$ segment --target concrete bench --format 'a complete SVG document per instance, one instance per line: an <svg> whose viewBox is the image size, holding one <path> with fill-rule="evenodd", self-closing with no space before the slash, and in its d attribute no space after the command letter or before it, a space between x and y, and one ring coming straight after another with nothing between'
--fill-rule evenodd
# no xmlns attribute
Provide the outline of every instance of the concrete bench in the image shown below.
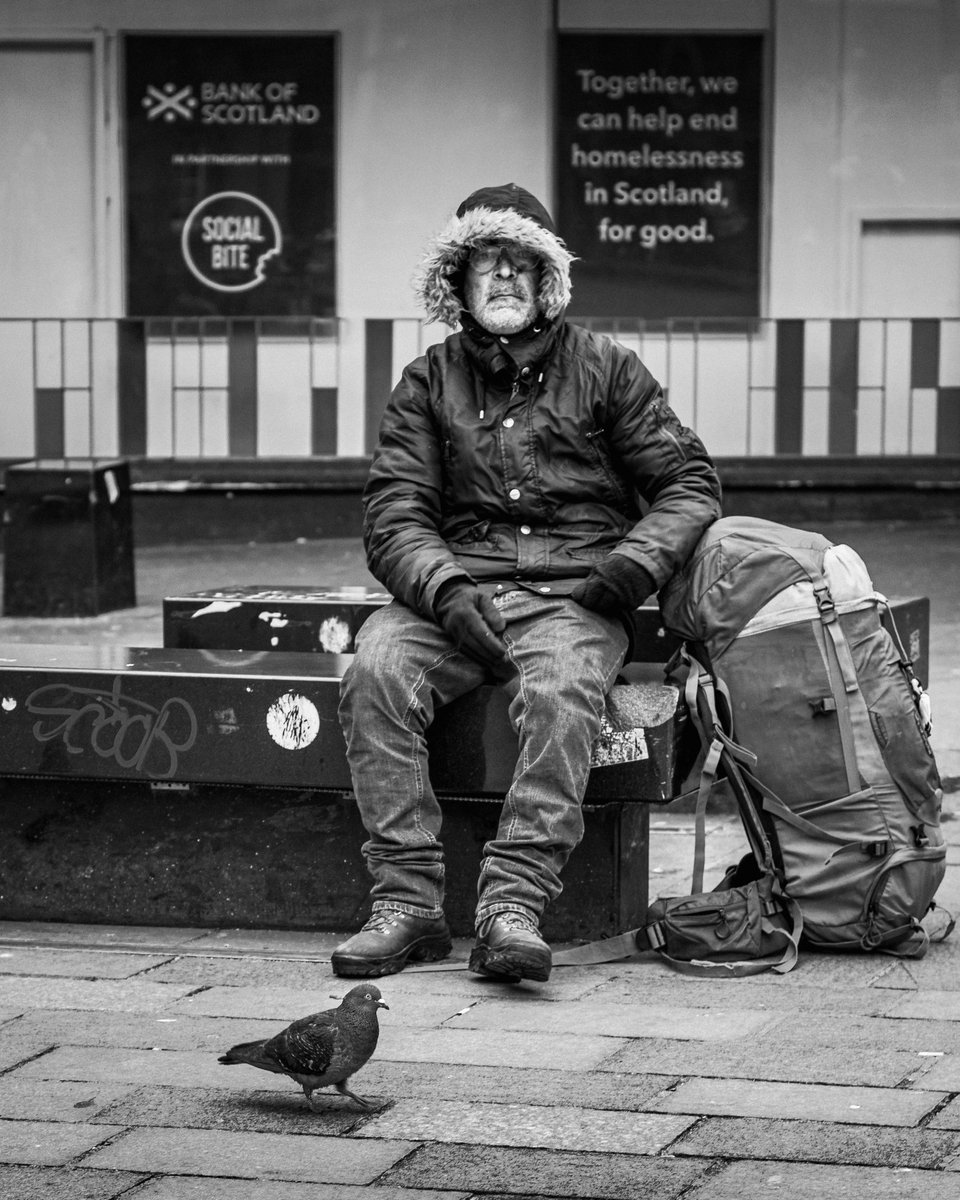
<svg viewBox="0 0 960 1200"><path fill-rule="evenodd" d="M359 850L365 835L356 813L336 710L346 655L276 650L11 645L0 648L0 874L6 882L0 901L0 918L143 924L350 929L363 919L369 883ZM652 682L615 690L587 796L585 837L566 873L567 888L544 927L554 939L595 936L641 920L647 902L648 806L635 800L666 801L673 793L681 724L675 691ZM477 870L484 842L492 835L509 776L517 742L497 689L485 688L444 710L430 735L435 785L442 798L449 874L448 917L456 933L471 932ZM635 727L637 697L647 697L643 727ZM629 692L630 706L618 705L616 691Z"/></svg>
<svg viewBox="0 0 960 1200"><path fill-rule="evenodd" d="M137 924L353 929L365 915L369 881L359 853L364 833L357 816L336 713L339 685L358 626L387 596L360 588L334 591L246 587L203 592L164 600L164 649L13 645L0 648L0 871L4 880L0 917ZM654 606L636 612L636 660L624 667L624 685L613 688L586 795L586 836L565 870L565 894L548 910L544 931L555 940L606 935L643 921L648 899L649 806L668 803L679 791L692 755L676 691L662 683L662 664L673 648ZM430 734L432 778L443 805L449 885L447 911L455 933L471 933L476 873L483 845L493 831L517 753L502 691L486 686L441 711ZM929 603L919 598L893 604L901 634L926 680Z"/></svg>

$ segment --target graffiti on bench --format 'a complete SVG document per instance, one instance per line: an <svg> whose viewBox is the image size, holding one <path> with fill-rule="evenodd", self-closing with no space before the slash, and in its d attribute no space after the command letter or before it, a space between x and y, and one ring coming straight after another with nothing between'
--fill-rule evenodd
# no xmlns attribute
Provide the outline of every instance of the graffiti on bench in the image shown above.
<svg viewBox="0 0 960 1200"><path fill-rule="evenodd" d="M55 683L38 688L27 697L26 708L29 713L40 718L33 726L33 733L38 742L44 743L60 739L69 754L83 754L87 747L101 758L114 761L118 766L158 779L171 779L177 774L179 756L196 744L199 720L187 700L175 696L167 698L160 708L122 692L122 677L116 676L110 690Z"/></svg>

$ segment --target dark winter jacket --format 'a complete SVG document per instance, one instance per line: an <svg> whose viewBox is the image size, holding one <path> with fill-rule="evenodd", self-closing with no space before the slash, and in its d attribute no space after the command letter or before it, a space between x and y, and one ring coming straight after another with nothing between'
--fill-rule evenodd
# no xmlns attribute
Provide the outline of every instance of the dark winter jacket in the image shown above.
<svg viewBox="0 0 960 1200"><path fill-rule="evenodd" d="M659 587L684 563L703 531L720 514L720 487L714 467L697 435L681 425L638 356L610 339L565 322L558 310L569 295L569 254L555 236L516 212L479 208L458 216L436 241L421 273L421 297L431 314L465 327L408 365L387 404L364 495L364 540L370 572L400 601L431 617L439 584L453 577L537 587L564 595L611 551L636 561ZM544 316L533 328L504 339L485 333L462 310L455 284L464 248L492 237L535 245L544 258L540 303Z"/></svg>

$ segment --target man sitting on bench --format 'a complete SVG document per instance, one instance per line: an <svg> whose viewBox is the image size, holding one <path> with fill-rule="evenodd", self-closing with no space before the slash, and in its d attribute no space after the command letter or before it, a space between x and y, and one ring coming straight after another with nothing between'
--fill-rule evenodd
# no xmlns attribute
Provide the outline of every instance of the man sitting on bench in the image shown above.
<svg viewBox="0 0 960 1200"><path fill-rule="evenodd" d="M333 970L341 976L378 976L401 970L407 961L441 960L452 948L443 912L444 876L440 808L431 787L425 734L436 709L495 677L507 691L520 754L495 836L483 849L471 971L508 980L549 978L552 952L539 933L539 916L561 889L560 872L583 833L581 803L605 701L629 648L624 616L654 593L686 559L703 531L720 513L719 479L700 439L680 423L640 359L616 342L565 322L572 259L541 202L515 184L480 189L466 199L426 253L417 278L417 294L431 319L462 328L407 366L387 405L364 496L364 543L370 570L395 599L365 622L343 683L340 711L353 785L368 838L362 849L373 882L371 919L333 953Z"/></svg>

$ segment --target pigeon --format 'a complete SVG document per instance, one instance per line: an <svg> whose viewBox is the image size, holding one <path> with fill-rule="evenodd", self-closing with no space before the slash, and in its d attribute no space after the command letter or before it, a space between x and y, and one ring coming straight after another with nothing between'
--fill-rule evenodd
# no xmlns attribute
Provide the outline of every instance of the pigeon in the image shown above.
<svg viewBox="0 0 960 1200"><path fill-rule="evenodd" d="M317 1111L313 1098L314 1089L331 1085L366 1110L374 1106L348 1089L346 1083L369 1059L375 1050L379 1036L378 1009L388 1007L376 986L366 983L351 988L337 1008L316 1013L297 1020L270 1039L237 1044L220 1057L217 1062L226 1065L244 1064L268 1071L287 1075L301 1086L312 1111Z"/></svg>

